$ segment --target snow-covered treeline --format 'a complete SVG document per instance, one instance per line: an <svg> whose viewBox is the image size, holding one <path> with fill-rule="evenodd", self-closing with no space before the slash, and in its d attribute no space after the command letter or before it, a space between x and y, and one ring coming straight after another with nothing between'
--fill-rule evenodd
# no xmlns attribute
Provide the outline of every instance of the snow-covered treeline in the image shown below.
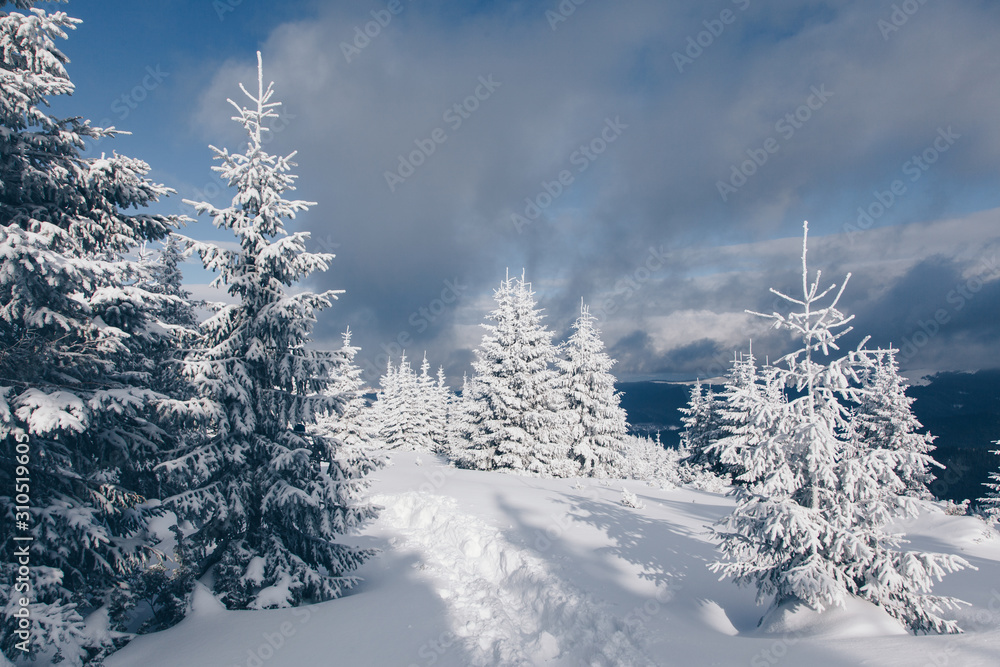
<svg viewBox="0 0 1000 667"><path fill-rule="evenodd" d="M425 355L418 374L404 355L395 366L390 360L376 399L365 420L371 431L371 444L390 449L413 449L447 454L458 466L484 470L498 469L561 477L580 475L602 477L625 476L626 418L611 370L614 362L606 353L591 312L583 303L569 339L562 346L552 343L552 333L545 328L528 281L507 276L495 293L497 308L487 315L486 331L476 353L472 376L465 380L461 393L455 396L446 385L442 369L433 377Z"/></svg>

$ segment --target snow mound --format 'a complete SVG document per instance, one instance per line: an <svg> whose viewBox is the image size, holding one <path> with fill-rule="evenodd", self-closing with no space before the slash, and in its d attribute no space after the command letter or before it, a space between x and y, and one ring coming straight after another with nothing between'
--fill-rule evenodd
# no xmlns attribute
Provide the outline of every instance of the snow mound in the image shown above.
<svg viewBox="0 0 1000 667"><path fill-rule="evenodd" d="M739 632L730 619L723 608L716 602L712 600L700 600L696 602L695 615L705 626L719 633L731 636L737 636Z"/></svg>
<svg viewBox="0 0 1000 667"><path fill-rule="evenodd" d="M438 594L449 608L454 632L466 645L476 665L581 665L598 666L655 664L641 650L644 642L638 631L625 625L607 606L595 602L585 593L553 574L539 557L508 542L497 529L461 511L453 498L414 492L377 496L372 501L384 507L379 522L404 540L394 546L415 550L423 559L419 567L433 579Z"/></svg>
<svg viewBox="0 0 1000 667"><path fill-rule="evenodd" d="M872 637L909 634L900 623L879 607L864 599L853 597L849 597L843 606L834 606L822 612L818 612L800 601L787 602L780 605L765 616L754 634L807 636L818 638L849 638Z"/></svg>

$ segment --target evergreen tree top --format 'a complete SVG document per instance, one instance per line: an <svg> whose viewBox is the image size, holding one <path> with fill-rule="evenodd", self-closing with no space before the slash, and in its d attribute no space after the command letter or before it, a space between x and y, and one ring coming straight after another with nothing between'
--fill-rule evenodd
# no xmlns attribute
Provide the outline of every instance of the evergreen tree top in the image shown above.
<svg viewBox="0 0 1000 667"><path fill-rule="evenodd" d="M269 129L265 122L278 116L276 110L282 103L271 101L274 93L273 81L264 87L262 60L258 51L258 85L256 93L251 93L241 83L239 87L252 104L248 107L227 99L238 112L232 119L244 126L249 138L246 150L241 154L210 146L220 164L212 167L236 190L230 206L220 209L207 202L184 201L201 213L210 214L216 227L233 230L241 246L239 251L223 249L213 244L188 240L190 246L201 255L206 268L220 272L214 284L226 284L230 294L252 301L274 301L285 286L289 287L313 272L327 270L334 254L306 252L304 243L311 235L307 232L287 233L283 219L294 219L297 213L308 210L315 202L285 199L282 194L293 189L296 176L290 173L295 152L283 157L271 155L264 150L262 137ZM319 296L323 299L335 298L338 291L328 291ZM266 276L265 280L250 279L249 275Z"/></svg>

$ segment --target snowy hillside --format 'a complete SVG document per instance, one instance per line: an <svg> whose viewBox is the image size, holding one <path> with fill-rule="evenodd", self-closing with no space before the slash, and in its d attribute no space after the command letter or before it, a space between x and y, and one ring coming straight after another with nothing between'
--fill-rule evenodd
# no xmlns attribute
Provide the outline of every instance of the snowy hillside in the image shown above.
<svg viewBox="0 0 1000 667"><path fill-rule="evenodd" d="M196 594L193 613L172 629L139 638L107 660L108 667L263 667L322 665L418 666L513 665L809 665L813 667L860 665L1000 665L1000 538L975 517L946 515L939 503L924 503L922 515L900 526L917 548L960 554L978 568L951 574L934 589L972 603L955 614L966 634L914 636L877 608L861 602L819 616L808 610L782 610L757 627L763 608L754 603L754 592L717 579L705 565L718 557L707 527L734 507L726 495L687 488L657 489L640 482L532 478L506 474L456 469L427 454L395 452L391 464L374 475L373 500L385 509L355 540L359 545L379 547L383 552L358 570L365 581L344 598L296 609L228 612L201 587ZM622 486L637 495L639 509L622 506Z"/></svg>

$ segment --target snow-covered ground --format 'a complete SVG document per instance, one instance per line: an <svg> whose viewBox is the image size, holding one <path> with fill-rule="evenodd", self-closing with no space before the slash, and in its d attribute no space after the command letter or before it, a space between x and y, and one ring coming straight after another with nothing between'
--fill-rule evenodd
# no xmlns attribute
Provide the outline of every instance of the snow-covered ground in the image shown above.
<svg viewBox="0 0 1000 667"><path fill-rule="evenodd" d="M763 609L755 604L754 592L717 579L705 565L717 556L707 526L732 509L732 501L723 495L685 488L661 490L636 482L537 479L505 474L454 469L427 454L393 453L391 466L379 471L371 492L385 511L356 541L382 548L382 553L359 570L365 581L345 598L300 609L228 612L203 589L197 592L192 615L171 630L137 639L106 662L111 667L222 667L548 665L782 665L820 667L848 665L1000 665L1000 536L987 533L978 519L945 515L937 504L926 503L923 514L900 525L917 548L961 554L979 569L947 576L933 592L960 597L972 604L955 613L967 634L955 636L912 636L876 607L860 601L819 616L807 609L785 608L758 626ZM637 494L640 509L622 506L622 487Z"/></svg>

